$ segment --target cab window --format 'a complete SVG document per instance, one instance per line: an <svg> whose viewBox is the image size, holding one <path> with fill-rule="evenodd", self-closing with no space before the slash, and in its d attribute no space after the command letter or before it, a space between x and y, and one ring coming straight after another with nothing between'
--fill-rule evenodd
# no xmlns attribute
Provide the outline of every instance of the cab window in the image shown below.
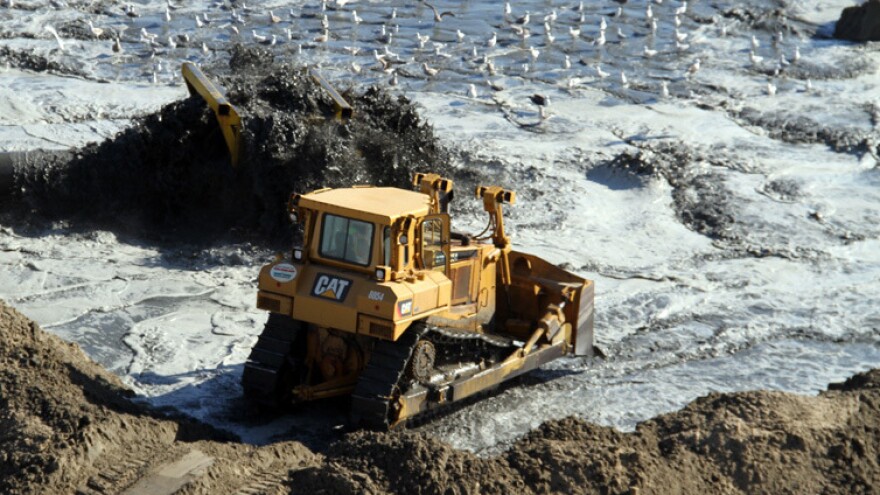
<svg viewBox="0 0 880 495"><path fill-rule="evenodd" d="M386 226L383 232L383 242L384 264L385 266L389 266L391 262L391 228Z"/></svg>
<svg viewBox="0 0 880 495"><path fill-rule="evenodd" d="M321 241L319 253L323 257L364 266L370 266L372 249L374 226L370 223L330 214L325 214L323 220Z"/></svg>
<svg viewBox="0 0 880 495"><path fill-rule="evenodd" d="M422 250L423 262L426 268L431 269L445 269L446 257L443 249L444 243L444 239L442 239L442 224L440 218L431 218L425 220L422 224Z"/></svg>

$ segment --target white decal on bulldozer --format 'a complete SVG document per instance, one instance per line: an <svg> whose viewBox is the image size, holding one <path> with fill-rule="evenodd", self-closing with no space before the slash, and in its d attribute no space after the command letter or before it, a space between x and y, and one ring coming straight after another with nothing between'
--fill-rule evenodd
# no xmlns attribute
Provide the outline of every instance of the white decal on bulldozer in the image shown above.
<svg viewBox="0 0 880 495"><path fill-rule="evenodd" d="M351 280L341 278L325 274L319 274L316 278L312 291L312 295L325 298L332 299L338 301L344 301L351 284Z"/></svg>
<svg viewBox="0 0 880 495"><path fill-rule="evenodd" d="M368 295L368 299L375 301L383 301L384 299L384 293L379 291L371 291Z"/></svg>
<svg viewBox="0 0 880 495"><path fill-rule="evenodd" d="M270 277L279 282L285 283L295 279L298 273L297 269L294 265L286 263L280 263L280 264L273 266L270 271Z"/></svg>

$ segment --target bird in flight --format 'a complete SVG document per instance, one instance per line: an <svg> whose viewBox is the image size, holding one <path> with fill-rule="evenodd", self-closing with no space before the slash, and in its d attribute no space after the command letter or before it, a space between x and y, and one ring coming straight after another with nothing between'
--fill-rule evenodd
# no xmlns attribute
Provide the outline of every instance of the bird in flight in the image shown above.
<svg viewBox="0 0 880 495"><path fill-rule="evenodd" d="M422 2L427 6L432 9L434 17L434 22L442 22L444 16L449 16L453 17L456 15L450 11L439 12L437 8L433 5L427 2Z"/></svg>

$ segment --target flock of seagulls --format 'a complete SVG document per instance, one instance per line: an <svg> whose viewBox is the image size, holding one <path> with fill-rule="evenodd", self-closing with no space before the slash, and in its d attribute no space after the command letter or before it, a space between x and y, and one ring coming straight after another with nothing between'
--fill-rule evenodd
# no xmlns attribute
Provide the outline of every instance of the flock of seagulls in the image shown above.
<svg viewBox="0 0 880 495"><path fill-rule="evenodd" d="M477 70L467 71L464 95L475 100L479 96L477 77L492 91L503 90L499 76L524 76L533 72L546 73L548 65L572 89L586 81L605 82L626 90L654 91L662 98L670 97L669 82L695 80L707 61L691 51L691 45L699 42L682 21L690 15L688 1L662 0L614 0L618 5L615 12L589 14L583 1L538 12L518 11L506 0L498 18L489 21L491 33L466 33L461 27L445 28L443 23L458 15L423 0L407 13L427 26L409 42L401 43L397 9L391 8L381 19L372 11L366 20L354 7L355 0L318 0L298 11L279 12L248 7L243 0L213 0L212 10L195 14L168 0L160 13L160 26L148 24L132 36L123 29L133 22L115 21L113 27L96 26L94 19L86 19L87 31L96 40L108 40L114 54L154 59L160 54L172 59L186 56L177 48L198 49L208 55L219 42L215 33L225 33L230 41L285 47L293 54L351 36L353 46L343 47L353 58L372 49L375 67L352 59L348 65L352 73L361 74L366 69L384 72L390 86L397 86L400 78L422 78L429 83L446 71L459 74L462 62ZM797 45L790 53L782 53L783 34L779 32L769 41L776 53L770 58L757 35L748 40L746 69L777 75L788 66L799 63L802 56ZM633 80L620 68L615 81L601 63L617 66L619 57L662 59L665 68L679 64L680 76L663 76L659 82ZM531 99L543 121L550 101L546 96L536 95ZM69 47L52 25L44 27L63 53ZM143 14L129 4L122 6L121 18L135 19ZM207 26L213 27L209 41L190 43ZM766 95L775 95L778 89L771 78L766 85ZM160 64L154 61L151 79L157 81ZM174 34L183 24L181 19L188 19L186 32ZM573 67L572 58L589 72ZM366 40L361 34L372 29ZM166 70L172 70L173 64L165 63ZM722 25L720 35L728 35ZM317 20L317 28L308 26ZM407 70L417 66L421 71Z"/></svg>

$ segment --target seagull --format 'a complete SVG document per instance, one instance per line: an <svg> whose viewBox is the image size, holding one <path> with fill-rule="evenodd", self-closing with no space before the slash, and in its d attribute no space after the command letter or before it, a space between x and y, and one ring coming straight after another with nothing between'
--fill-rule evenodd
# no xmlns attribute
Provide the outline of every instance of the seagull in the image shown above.
<svg viewBox="0 0 880 495"><path fill-rule="evenodd" d="M674 24L676 28L680 27L681 25L681 21L679 16L675 14L674 19Z"/></svg>
<svg viewBox="0 0 880 495"><path fill-rule="evenodd" d="M670 94L668 88L668 82L664 80L665 81L661 81L661 96L664 98L669 98Z"/></svg>
<svg viewBox="0 0 880 495"><path fill-rule="evenodd" d="M497 33L493 32L491 37L487 40L486 44L488 48L492 48L496 46L497 42Z"/></svg>
<svg viewBox="0 0 880 495"><path fill-rule="evenodd" d="M676 40L680 43L684 42L687 39L688 35L687 33L680 33L677 27L674 31L675 36Z"/></svg>
<svg viewBox="0 0 880 495"><path fill-rule="evenodd" d="M771 96L775 96L777 89L777 88L772 82L768 81L766 89L768 95Z"/></svg>
<svg viewBox="0 0 880 495"><path fill-rule="evenodd" d="M167 44L170 49L174 49L177 48L177 43L173 40L171 36L170 35L167 39Z"/></svg>
<svg viewBox="0 0 880 495"><path fill-rule="evenodd" d="M316 42L320 43L324 43L328 41L329 39L329 30L325 29L324 28L321 35L317 36L314 40Z"/></svg>
<svg viewBox="0 0 880 495"><path fill-rule="evenodd" d="M343 46L344 50L348 52L351 56L356 56L360 51L360 47L352 46Z"/></svg>
<svg viewBox="0 0 880 495"><path fill-rule="evenodd" d="M645 45L644 48L643 53L646 58L651 58L655 56L658 52L657 50L653 49L649 49L647 45Z"/></svg>
<svg viewBox="0 0 880 495"><path fill-rule="evenodd" d="M752 34L751 41L751 45L753 50L757 50L760 46L760 42L759 41L754 34L753 36Z"/></svg>
<svg viewBox="0 0 880 495"><path fill-rule="evenodd" d="M511 15L512 11L510 3L507 1L505 1L503 13L503 16L504 20L508 20L510 15Z"/></svg>
<svg viewBox="0 0 880 495"><path fill-rule="evenodd" d="M52 34L55 39L57 43L59 48L62 52L65 51L65 48L62 40L55 29L51 25L47 25L44 29L51 34Z"/></svg>
<svg viewBox="0 0 880 495"><path fill-rule="evenodd" d="M256 32L256 30L252 30L252 36L254 40L261 43L267 41L268 39L267 37Z"/></svg>
<svg viewBox="0 0 880 495"><path fill-rule="evenodd" d="M603 47L606 42L605 33L605 31L600 31L598 37L595 41L594 39L594 44L601 47L602 45Z"/></svg>
<svg viewBox="0 0 880 495"><path fill-rule="evenodd" d="M271 39L262 41L260 43L264 45L271 46L275 46L277 42L277 38L275 34L271 34Z"/></svg>
<svg viewBox="0 0 880 495"><path fill-rule="evenodd" d="M544 17L544 21L548 23L554 23L557 19L557 13L555 9L553 9L550 14L548 14Z"/></svg>
<svg viewBox="0 0 880 495"><path fill-rule="evenodd" d="M599 27L600 31L605 31L607 28L607 23L605 17L602 17L600 22L600 26Z"/></svg>
<svg viewBox="0 0 880 495"><path fill-rule="evenodd" d="M504 87L499 83L498 82L487 79L486 82L489 87L494 91L498 92L499 91L503 91Z"/></svg>
<svg viewBox="0 0 880 495"><path fill-rule="evenodd" d="M209 53L209 48L205 42L203 42L201 46L203 53Z"/></svg>
<svg viewBox="0 0 880 495"><path fill-rule="evenodd" d="M416 35L418 44L420 49L424 48L424 46L430 39L430 35L424 35L424 36L417 32Z"/></svg>
<svg viewBox="0 0 880 495"><path fill-rule="evenodd" d="M813 87L810 79L808 78L806 81L805 87L805 91L809 92L812 91Z"/></svg>
<svg viewBox="0 0 880 495"><path fill-rule="evenodd" d="M200 28L204 27L204 23L198 15L196 15L195 18L196 27L199 28Z"/></svg>
<svg viewBox="0 0 880 495"><path fill-rule="evenodd" d="M533 63L537 61L539 54L540 56L540 51L536 48L532 46L528 48L529 52L530 52L530 56L533 62Z"/></svg>
<svg viewBox="0 0 880 495"><path fill-rule="evenodd" d="M695 74L699 71L701 62L699 58L698 58L688 67L687 72L687 76L691 76Z"/></svg>
<svg viewBox="0 0 880 495"><path fill-rule="evenodd" d="M760 64L763 60L763 57L759 56L755 54L754 50L750 50L749 54L749 58L752 65L756 65Z"/></svg>
<svg viewBox="0 0 880 495"><path fill-rule="evenodd" d="M615 17L619 18L623 16L623 10L622 6L618 6L617 10L614 16Z"/></svg>
<svg viewBox="0 0 880 495"><path fill-rule="evenodd" d="M607 78L610 74L606 72L605 72L601 69L600 65L597 64L595 67L598 77L603 78L601 79Z"/></svg>
<svg viewBox="0 0 880 495"><path fill-rule="evenodd" d="M322 29L329 29L329 20L327 15L323 13L321 21L321 25Z"/></svg>
<svg viewBox="0 0 880 495"><path fill-rule="evenodd" d="M171 16L170 11L166 6L165 14L165 18L166 22L170 22L171 20Z"/></svg>
<svg viewBox="0 0 880 495"><path fill-rule="evenodd" d="M448 16L455 17L454 13L449 11L439 12L436 7L431 4L427 2L422 2L427 6L431 8L433 12L434 20L436 23L442 22L444 16Z"/></svg>
<svg viewBox="0 0 880 495"><path fill-rule="evenodd" d="M352 20L354 24L359 24L361 23L363 19L360 17L358 15L356 11L357 10L352 10Z"/></svg>
<svg viewBox="0 0 880 495"><path fill-rule="evenodd" d="M291 29L289 28L286 29L287 39L288 41L292 41L293 39L293 34ZM355 51L355 53L353 55L357 53Z"/></svg>
<svg viewBox="0 0 880 495"><path fill-rule="evenodd" d="M523 16L517 19L516 19L515 23L524 26L528 24L530 20L530 13L527 11Z"/></svg>
<svg viewBox="0 0 880 495"><path fill-rule="evenodd" d="M622 40L627 38L627 35L624 34L621 27L618 26L616 29L616 32L618 39Z"/></svg>
<svg viewBox="0 0 880 495"><path fill-rule="evenodd" d="M571 26L573 27L569 27L569 33L573 40L579 38L581 33L581 30L579 26L575 27Z"/></svg>
<svg viewBox="0 0 880 495"><path fill-rule="evenodd" d="M467 94L469 98L476 99L478 95L477 94L477 90L475 85L473 84L469 84L468 92Z"/></svg>
<svg viewBox="0 0 880 495"><path fill-rule="evenodd" d="M620 81L622 85L625 89L629 87L629 83L627 78L624 72L622 70L620 73Z"/></svg>
<svg viewBox="0 0 880 495"><path fill-rule="evenodd" d="M113 52L117 53L121 53L122 52L122 48L120 38L116 37L112 48Z"/></svg>
<svg viewBox="0 0 880 495"><path fill-rule="evenodd" d="M91 20L88 21L88 25L89 27L91 32L95 38L99 38L103 35L104 31L102 28L96 28L93 24Z"/></svg>
<svg viewBox="0 0 880 495"><path fill-rule="evenodd" d="M432 78L436 76L439 72L439 69L432 68L428 66L426 62L422 62L422 69L425 75Z"/></svg>
<svg viewBox="0 0 880 495"><path fill-rule="evenodd" d="M679 7L675 10L675 15L678 16L683 15L686 13L688 5L687 1L683 1Z"/></svg>
<svg viewBox="0 0 880 495"><path fill-rule="evenodd" d="M652 35L655 34L658 28L658 24L656 19L652 19L650 23L651 31Z"/></svg>
<svg viewBox="0 0 880 495"><path fill-rule="evenodd" d="M566 69L566 70L571 68L571 65L570 56L566 54L563 63L563 68Z"/></svg>
<svg viewBox="0 0 880 495"><path fill-rule="evenodd" d="M234 32L236 35L240 34L238 27L234 25L229 25L230 30Z"/></svg>
<svg viewBox="0 0 880 495"><path fill-rule="evenodd" d="M524 40L529 37L530 37L530 33L528 28L520 26L515 24L511 24L510 27L517 35L520 39Z"/></svg>
<svg viewBox="0 0 880 495"><path fill-rule="evenodd" d="M648 4L646 9L645 16L647 20L649 20L653 19L653 13L652 9L651 4Z"/></svg>
<svg viewBox="0 0 880 495"><path fill-rule="evenodd" d="M465 37L465 35L461 30L457 29L456 32L456 36L459 43L462 42Z"/></svg>
<svg viewBox="0 0 880 495"><path fill-rule="evenodd" d="M351 68L353 73L356 74L360 74L362 69L360 65L353 61L351 63Z"/></svg>
<svg viewBox="0 0 880 495"><path fill-rule="evenodd" d="M496 71L495 66L492 60L488 60L486 64L486 68L489 75L495 75Z"/></svg>
<svg viewBox="0 0 880 495"><path fill-rule="evenodd" d="M397 86L398 84L398 80L396 70L391 76L388 82L389 86Z"/></svg>
<svg viewBox="0 0 880 495"><path fill-rule="evenodd" d="M556 38L548 28L545 32L545 37L547 41L548 44L553 44Z"/></svg>
<svg viewBox="0 0 880 495"><path fill-rule="evenodd" d="M781 30L780 31L776 31L773 41L774 45L778 45L781 44L784 40L784 36Z"/></svg>
<svg viewBox="0 0 880 495"><path fill-rule="evenodd" d="M794 50L794 54L793 54L791 62L795 63L799 61L801 57L800 51L798 46L796 46Z"/></svg>
<svg viewBox="0 0 880 495"><path fill-rule="evenodd" d="M690 46L689 44L681 43L680 43L676 41L675 46L676 44L676 49L679 51L687 51Z"/></svg>
<svg viewBox="0 0 880 495"><path fill-rule="evenodd" d="M272 10L269 10L268 13L270 22L274 24L281 22L282 18L274 14Z"/></svg>
<svg viewBox="0 0 880 495"><path fill-rule="evenodd" d="M539 112L539 116L542 121L546 119L545 108L549 106L550 102L549 98L543 95L535 93L530 97L530 101L538 107Z"/></svg>

